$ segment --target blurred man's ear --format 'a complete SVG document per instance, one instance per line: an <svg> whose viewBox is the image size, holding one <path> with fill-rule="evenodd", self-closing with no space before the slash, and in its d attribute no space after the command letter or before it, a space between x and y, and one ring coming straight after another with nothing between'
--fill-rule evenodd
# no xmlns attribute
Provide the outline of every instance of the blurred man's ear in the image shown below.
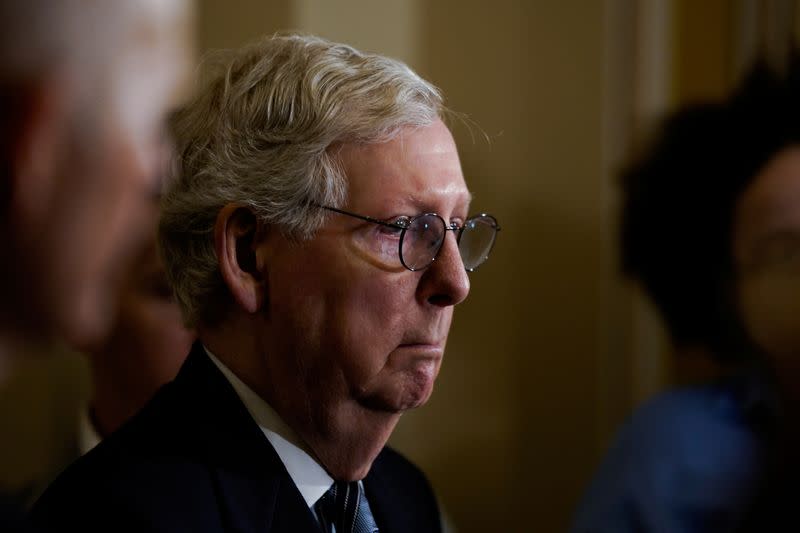
<svg viewBox="0 0 800 533"><path fill-rule="evenodd" d="M3 124L0 133L2 137L3 157L3 182L0 192L5 195L2 202L12 202L16 208L27 214L30 210L45 209L48 204L48 196L53 192L52 182L56 179L61 152L69 129L67 107L63 87L59 87L57 78L36 82L32 82L2 89Z"/></svg>
<svg viewBox="0 0 800 533"><path fill-rule="evenodd" d="M215 225L215 247L222 276L235 300L241 308L250 313L256 313L264 304L266 286L262 272L258 267L256 256L256 248L261 234L260 225L254 213L248 209L235 204L228 204L220 210Z"/></svg>

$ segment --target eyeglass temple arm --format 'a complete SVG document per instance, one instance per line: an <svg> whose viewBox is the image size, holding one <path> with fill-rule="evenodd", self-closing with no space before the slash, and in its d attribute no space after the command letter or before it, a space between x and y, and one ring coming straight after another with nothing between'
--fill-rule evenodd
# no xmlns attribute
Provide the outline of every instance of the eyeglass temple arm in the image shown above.
<svg viewBox="0 0 800 533"><path fill-rule="evenodd" d="M323 209L327 210L348 216L384 226L389 227L401 229L405 229L406 227L402 225L395 223L388 222L364 215L361 215L354 213L342 210L337 208L315 204L310 204Z"/></svg>
<svg viewBox="0 0 800 533"><path fill-rule="evenodd" d="M364 215L354 213L328 206L321 205L314 203L309 204L322 209L323 209L359 219L388 227L392 227L405 230L406 226L396 223L388 222ZM487 217L491 218L494 224L495 231L500 231L501 228L494 216L483 213L482 214L469 218ZM463 230L465 226L453 226L445 223L445 229L449 231Z"/></svg>

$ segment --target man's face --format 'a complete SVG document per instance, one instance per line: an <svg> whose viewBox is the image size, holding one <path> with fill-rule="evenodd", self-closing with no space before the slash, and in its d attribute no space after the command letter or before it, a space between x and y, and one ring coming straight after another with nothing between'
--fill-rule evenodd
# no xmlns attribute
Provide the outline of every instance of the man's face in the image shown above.
<svg viewBox="0 0 800 533"><path fill-rule="evenodd" d="M736 210L733 237L734 258L739 272L738 295L741 316L748 333L765 352L781 375L800 383L800 147L793 146L776 154L741 195Z"/></svg>
<svg viewBox="0 0 800 533"><path fill-rule="evenodd" d="M159 387L174 378L188 353L195 336L183 326L180 309L174 297L157 250L155 235L151 235L127 273L120 293L117 317L108 340L89 354L96 366L110 368L109 375L126 376L124 383L117 383L115 387L126 393L130 400L142 406ZM158 216L154 207L152 216Z"/></svg>
<svg viewBox="0 0 800 533"><path fill-rule="evenodd" d="M428 269L412 272L402 267L398 254L399 235L391 229L332 212L325 227L312 240L292 244L276 232L265 239L267 323L263 337L263 353L273 385L270 402L296 425L324 432L353 422L354 414L364 410L395 414L423 404L429 397L441 363L455 305L466 299L470 284L458 252L455 234L449 231L439 256ZM349 182L349 202L343 209L383 220L432 212L460 225L467 218L470 196L464 181L453 137L442 122L427 127L404 130L400 136L384 144L344 145L339 154Z"/></svg>
<svg viewBox="0 0 800 533"><path fill-rule="evenodd" d="M24 290L19 300L27 319L39 332L60 334L79 347L91 345L104 336L113 321L118 287L124 271L134 252L152 233L156 221L151 207L154 196L159 193L161 176L169 145L164 136L164 115L175 103L187 67L186 8L182 0L140 0L125 25L114 54L106 54L106 64L86 67L97 75L66 102L63 127L52 134L61 136L53 173L37 176L37 185L28 187L28 203L23 203L17 218L19 269L31 282L20 280Z"/></svg>

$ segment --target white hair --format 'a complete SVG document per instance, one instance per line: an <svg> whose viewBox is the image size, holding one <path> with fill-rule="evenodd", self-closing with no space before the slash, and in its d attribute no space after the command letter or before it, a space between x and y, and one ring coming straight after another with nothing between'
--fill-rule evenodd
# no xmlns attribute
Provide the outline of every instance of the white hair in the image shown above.
<svg viewBox="0 0 800 533"><path fill-rule="evenodd" d="M65 70L93 65L128 18L135 3L118 0L0 0L0 80L6 82L33 79L48 75L54 71Z"/></svg>
<svg viewBox="0 0 800 533"><path fill-rule="evenodd" d="M40 85L56 86L70 110L70 134L82 147L91 148L97 141L96 136L102 134L96 126L105 108L97 103L108 98L103 94L120 82L119 74L115 67L131 44L172 26L190 12L191 0L0 0L0 94L14 97ZM13 98L0 103L4 106L13 105Z"/></svg>
<svg viewBox="0 0 800 533"><path fill-rule="evenodd" d="M260 221L278 228L289 238L311 238L327 216L316 205L342 206L347 196L347 182L332 147L345 143L378 143L390 140L403 128L431 125L444 111L440 92L402 62L311 36L288 34L269 37L236 51L221 61L205 63L211 72L193 100L175 115L173 123L179 157L176 172L163 197L159 236L167 271L188 326L213 325L222 319L231 299L219 272L212 233L218 212L225 204L234 203L250 209Z"/></svg>

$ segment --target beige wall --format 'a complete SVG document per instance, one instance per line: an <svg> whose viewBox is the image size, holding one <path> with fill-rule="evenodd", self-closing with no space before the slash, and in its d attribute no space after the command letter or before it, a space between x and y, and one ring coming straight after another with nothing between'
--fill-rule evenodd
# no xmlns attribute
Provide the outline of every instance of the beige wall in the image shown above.
<svg viewBox="0 0 800 533"><path fill-rule="evenodd" d="M409 417L412 424L420 424L427 441L416 455L432 476L457 524L465 531L490 531L497 516L503 516L512 531L532 530L531 518L539 531L561 531L594 457L599 341L600 302L607 218L602 201L606 194L602 165L603 41L603 3L576 2L452 0L432 2L421 22L424 34L419 70L442 87L452 108L467 113L489 136L491 145L478 138L474 144L465 128L455 127L467 180L475 194L475 207L496 213L504 228L491 263L473 277L473 293L458 311L434 405Z"/></svg>
<svg viewBox="0 0 800 533"><path fill-rule="evenodd" d="M265 34L289 27L291 0L197 0L197 25L198 47L201 54L211 49L235 47Z"/></svg>
<svg viewBox="0 0 800 533"><path fill-rule="evenodd" d="M733 38L731 24L733 17L732 1L727 0L709 0L702 2L692 2L682 1L676 2L676 52L677 62L673 90L676 103L680 103L724 97L730 87L733 66L730 49Z"/></svg>

